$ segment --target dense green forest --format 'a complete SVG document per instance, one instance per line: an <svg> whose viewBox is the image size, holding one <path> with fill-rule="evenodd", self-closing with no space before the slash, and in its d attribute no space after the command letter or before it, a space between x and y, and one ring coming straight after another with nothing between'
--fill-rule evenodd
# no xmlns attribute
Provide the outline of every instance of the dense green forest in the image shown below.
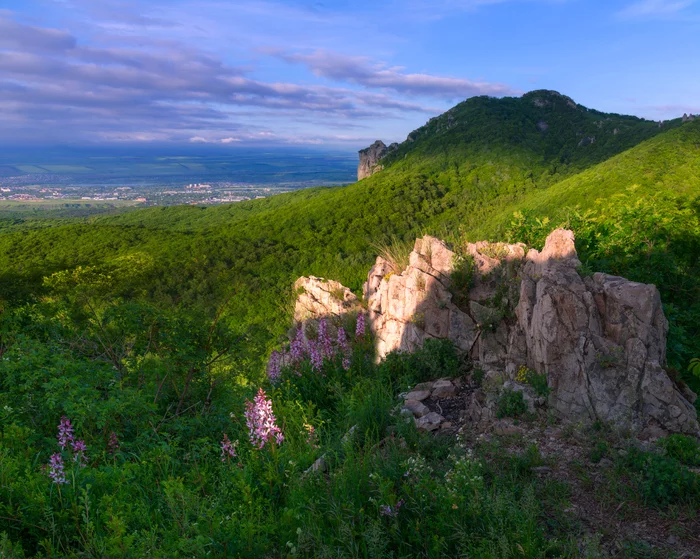
<svg viewBox="0 0 700 559"><path fill-rule="evenodd" d="M535 446L525 446L517 459L507 460L495 443L474 443L475 454L465 458L453 441L418 433L393 412L396 394L425 379L462 374L465 365L450 346L434 343L415 356L398 355L375 365L368 333L357 332L354 316L346 325L349 346L327 352L320 376L308 359L281 372L281 380L272 385L264 372L268 356L290 333L293 280L304 274L334 278L358 292L381 243L405 243L426 232L448 240L519 240L537 248L555 225L573 228L583 267L658 285L670 325L667 367L697 389L689 364L700 355L700 121L659 123L589 110L556 93L539 91L514 99L471 98L412 133L375 175L347 187L317 188L227 206L153 208L79 217L14 215L0 221L0 556L171 557L175 556L268 557L599 557L599 542L566 517L567 488L535 477L530 469L544 463ZM672 502L681 516L698 510L700 484L688 468L698 459L691 440L672 439L666 455L613 455L619 499L666 511ZM284 440L266 439L261 449L249 435L244 413L262 386L266 393L255 405L272 406ZM332 465L324 476L303 473L323 454ZM594 441L617 435L599 431L587 435Z"/></svg>

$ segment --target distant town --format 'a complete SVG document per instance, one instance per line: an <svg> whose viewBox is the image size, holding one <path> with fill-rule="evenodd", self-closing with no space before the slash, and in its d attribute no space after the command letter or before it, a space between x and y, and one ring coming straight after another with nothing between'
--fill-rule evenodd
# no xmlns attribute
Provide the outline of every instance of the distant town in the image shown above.
<svg viewBox="0 0 700 559"><path fill-rule="evenodd" d="M216 204L237 202L264 197L309 186L304 184L284 185L261 185L233 182L216 182L177 184L134 183L130 185L117 186L61 184L64 178L58 175L54 177L42 175L39 184L36 177L32 181L32 174L12 177L0 177L0 201L11 201L28 203L35 202L62 201L129 202L146 206L157 205L202 204ZM51 184L53 178L56 184Z"/></svg>

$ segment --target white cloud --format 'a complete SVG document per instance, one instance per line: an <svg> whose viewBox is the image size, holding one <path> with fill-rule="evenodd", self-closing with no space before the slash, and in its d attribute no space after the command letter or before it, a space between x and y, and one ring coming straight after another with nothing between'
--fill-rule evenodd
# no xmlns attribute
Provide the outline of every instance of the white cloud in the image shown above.
<svg viewBox="0 0 700 559"><path fill-rule="evenodd" d="M286 53L271 50L267 52L291 63L299 63L308 67L315 75L351 83L369 88L389 90L402 94L428 96L446 99L458 99L478 95L502 96L516 94L516 90L507 85L483 80L475 80L418 73L409 73L400 67L389 67L380 63L375 63L365 57L350 56L324 50L318 50L310 54Z"/></svg>
<svg viewBox="0 0 700 559"><path fill-rule="evenodd" d="M631 19L638 18L663 17L674 16L694 4L697 0L641 0L631 4L618 13L620 17Z"/></svg>

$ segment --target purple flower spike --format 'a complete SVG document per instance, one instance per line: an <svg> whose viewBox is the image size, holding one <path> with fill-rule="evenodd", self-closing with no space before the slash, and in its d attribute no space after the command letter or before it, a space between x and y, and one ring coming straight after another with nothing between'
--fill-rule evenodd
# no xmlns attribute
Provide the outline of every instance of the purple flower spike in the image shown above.
<svg viewBox="0 0 700 559"><path fill-rule="evenodd" d="M236 451L236 447L238 444L238 440L233 444L225 433L220 444L221 450L221 458L222 462L226 462L228 460L237 456Z"/></svg>
<svg viewBox="0 0 700 559"><path fill-rule="evenodd" d="M272 403L261 387L253 402L246 401L246 408L245 415L251 443L258 448L262 450L266 443L270 443L274 440L277 444L281 444L284 438L279 428L276 423L276 419L272 409Z"/></svg>
<svg viewBox="0 0 700 559"><path fill-rule="evenodd" d="M74 430L70 420L66 416L62 416L58 426L58 442L59 446L63 449L70 443L71 445L74 441Z"/></svg>
<svg viewBox="0 0 700 559"><path fill-rule="evenodd" d="M326 319L322 318L319 322L318 335L318 342L321 348L324 357L328 358L332 358L335 352L334 351L332 340L329 334L328 329L328 325Z"/></svg>
<svg viewBox="0 0 700 559"><path fill-rule="evenodd" d="M268 377L271 382L275 383L279 381L281 374L281 354L276 350L271 353L268 363L267 370Z"/></svg>
<svg viewBox="0 0 700 559"><path fill-rule="evenodd" d="M119 451L120 445L119 441L115 432L112 430L108 443L108 453L113 456Z"/></svg>
<svg viewBox="0 0 700 559"><path fill-rule="evenodd" d="M87 449L86 444L83 440L75 440L71 445L74 453L73 460L78 463L82 467L87 466L87 458L86 453Z"/></svg>
<svg viewBox="0 0 700 559"><path fill-rule="evenodd" d="M384 516L393 517L397 517L400 509L404 503L403 499L400 499L394 507L387 505L380 505L380 514Z"/></svg>
<svg viewBox="0 0 700 559"><path fill-rule="evenodd" d="M62 457L60 453L54 453L50 458L49 465L49 475L55 484L63 484L67 483L65 475L64 465Z"/></svg>
<svg viewBox="0 0 700 559"><path fill-rule="evenodd" d="M290 356L292 360L295 364L298 363L304 359L306 352L306 344L302 328L298 328L295 338L290 345Z"/></svg>
<svg viewBox="0 0 700 559"><path fill-rule="evenodd" d="M355 334L357 338L362 338L365 334L365 317L364 313L359 313L357 317L356 331Z"/></svg>
<svg viewBox="0 0 700 559"><path fill-rule="evenodd" d="M321 372L323 365L323 355L317 344L316 345L312 340L309 345L309 350L312 369L317 372Z"/></svg>

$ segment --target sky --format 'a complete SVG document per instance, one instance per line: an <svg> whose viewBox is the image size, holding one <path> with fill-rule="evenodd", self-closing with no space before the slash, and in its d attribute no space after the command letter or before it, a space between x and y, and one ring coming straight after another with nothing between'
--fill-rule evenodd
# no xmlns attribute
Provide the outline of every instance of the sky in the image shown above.
<svg viewBox="0 0 700 559"><path fill-rule="evenodd" d="M518 96L533 89L554 89L591 108L660 120L700 111L700 0L226 0L0 0L0 145L187 145L226 147L264 145L362 147L376 140L398 141L432 117L473 95Z"/></svg>

